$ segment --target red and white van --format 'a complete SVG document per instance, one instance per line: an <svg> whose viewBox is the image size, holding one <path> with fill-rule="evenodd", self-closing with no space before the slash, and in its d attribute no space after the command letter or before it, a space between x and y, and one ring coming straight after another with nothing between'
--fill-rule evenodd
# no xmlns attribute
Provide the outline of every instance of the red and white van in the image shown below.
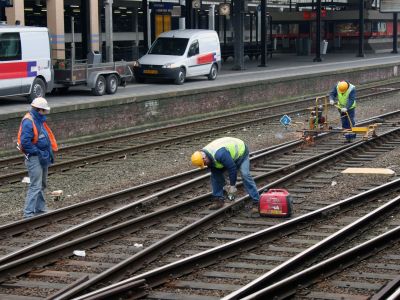
<svg viewBox="0 0 400 300"><path fill-rule="evenodd" d="M215 80L221 67L221 54L219 38L216 32L212 30L190 29L176 30L161 33L152 45L147 54L134 63L134 71L136 82L143 82L147 78L160 78L173 79L176 84L183 84L186 78L196 76L207 76L209 80Z"/></svg>
<svg viewBox="0 0 400 300"><path fill-rule="evenodd" d="M51 59L50 43L48 29L44 27L32 27L18 26L0 25L0 97L19 95L27 95L30 101L37 97L42 97L53 89L53 71Z"/></svg>

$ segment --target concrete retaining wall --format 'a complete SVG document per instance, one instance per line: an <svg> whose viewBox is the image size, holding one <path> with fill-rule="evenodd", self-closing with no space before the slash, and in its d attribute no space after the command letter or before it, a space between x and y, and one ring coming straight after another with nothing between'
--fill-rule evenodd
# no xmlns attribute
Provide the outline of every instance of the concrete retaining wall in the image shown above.
<svg viewBox="0 0 400 300"><path fill-rule="evenodd" d="M346 72L327 72L311 75L306 75L275 79L203 89L198 89L187 92L166 93L155 96L131 97L98 103L98 105L74 105L54 108L48 117L48 121L59 141L86 135L90 135L142 125L150 125L164 124L174 119L232 109L247 106L254 106L260 104L275 103L292 98L298 98L315 94L326 94L337 81L345 79L356 85L372 83L377 81L394 79L399 76L399 69L400 63L396 64L391 63L377 67L360 67ZM11 114L0 121L0 145L3 150L15 148L18 128L23 114Z"/></svg>

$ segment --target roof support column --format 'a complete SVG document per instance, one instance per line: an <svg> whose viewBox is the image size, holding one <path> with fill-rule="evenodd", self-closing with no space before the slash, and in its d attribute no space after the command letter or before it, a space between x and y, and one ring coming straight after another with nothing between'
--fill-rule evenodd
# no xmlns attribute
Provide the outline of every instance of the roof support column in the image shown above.
<svg viewBox="0 0 400 300"><path fill-rule="evenodd" d="M14 0L13 2L13 6L11 7L6 7L5 9L5 13L7 20L8 25L12 25L16 24L16 21L20 21L19 25L25 26L24 17L24 0Z"/></svg>
<svg viewBox="0 0 400 300"><path fill-rule="evenodd" d="M213 30L215 30L215 4L211 4L209 8L209 22L208 29Z"/></svg>
<svg viewBox="0 0 400 300"><path fill-rule="evenodd" d="M142 26L143 28L143 33L144 49L146 53L148 49L149 40L148 33L149 33L148 20L148 1L146 0L142 0L142 4L143 20Z"/></svg>
<svg viewBox="0 0 400 300"><path fill-rule="evenodd" d="M64 0L49 0L45 3L47 3L47 26L49 29L51 39L52 57L54 59L65 59L65 40L64 17Z"/></svg>
<svg viewBox="0 0 400 300"><path fill-rule="evenodd" d="M267 47L266 22L266 0L261 0L260 6L261 18L261 62L259 66L260 67L266 67L267 57Z"/></svg>
<svg viewBox="0 0 400 300"><path fill-rule="evenodd" d="M90 30L90 50L95 51L99 51L100 49L100 40L99 19L99 7L98 0L90 0L90 4L89 2L90 8L89 7L90 15L90 22L89 26Z"/></svg>
<svg viewBox="0 0 400 300"><path fill-rule="evenodd" d="M398 41L398 13L393 13L393 48L392 53L397 54L398 52L398 45L397 47Z"/></svg>
<svg viewBox="0 0 400 300"><path fill-rule="evenodd" d="M114 60L113 55L113 12L112 8L113 4L113 0L106 0L104 1L105 7L105 23L106 43L106 60L107 62L111 62Z"/></svg>
<svg viewBox="0 0 400 300"><path fill-rule="evenodd" d="M186 29L186 13L185 0L179 0L179 2L181 9L181 16L179 18L179 29Z"/></svg>
<svg viewBox="0 0 400 300"><path fill-rule="evenodd" d="M365 57L364 50L364 0L359 0L359 43L358 57Z"/></svg>
<svg viewBox="0 0 400 300"><path fill-rule="evenodd" d="M186 24L186 28L189 29L193 29L192 24L192 19L193 11L192 4L192 0L185 0L185 4L186 10L185 8L186 16L185 20Z"/></svg>
<svg viewBox="0 0 400 300"><path fill-rule="evenodd" d="M321 0L317 0L317 4L316 21L316 40L315 38L316 44L316 55L314 59L312 60L315 62L320 62L322 61L321 56Z"/></svg>
<svg viewBox="0 0 400 300"><path fill-rule="evenodd" d="M243 0L232 0L233 6L233 19L234 41L234 63L233 70L244 70L244 44L243 40L244 30L244 15L242 12L242 8Z"/></svg>

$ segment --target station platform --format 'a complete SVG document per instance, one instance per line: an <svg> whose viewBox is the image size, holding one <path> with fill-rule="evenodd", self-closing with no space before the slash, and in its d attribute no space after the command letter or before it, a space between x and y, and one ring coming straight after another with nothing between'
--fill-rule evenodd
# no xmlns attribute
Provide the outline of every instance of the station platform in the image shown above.
<svg viewBox="0 0 400 300"><path fill-rule="evenodd" d="M124 87L120 87L115 95L93 96L88 88L74 86L66 95L50 95L46 97L52 109L48 119L55 123L53 131L62 139L98 133L104 131L117 130L151 123L157 126L174 119L183 118L196 114L204 114L246 106L250 107L267 103L277 103L283 99L314 95L324 95L339 80L348 80L356 85L392 79L399 77L400 54L369 54L365 57L358 57L354 54L341 54L330 53L322 56L322 62L313 62L313 56L298 56L294 54L273 54L272 58L268 58L266 67L259 67L259 61L245 59L245 70L233 70L233 60L224 62L216 80L211 82L204 77L189 79L181 86L168 82L155 82L140 84L133 82ZM22 97L0 98L0 121L3 125L0 132L0 145L6 148L16 143L9 141L15 137L4 131L16 131L19 125L20 119L29 108L26 98ZM68 134L64 131L68 127Z"/></svg>
<svg viewBox="0 0 400 300"><path fill-rule="evenodd" d="M216 81L210 81L203 77L189 78L182 87L169 82L164 82L154 81L150 83L140 84L133 82L129 83L125 88L120 87L117 93L113 95L105 95L100 97L91 95L90 90L83 87L74 87L65 95L49 95L46 97L52 108L56 108L72 106L74 110L81 105L84 107L92 107L99 103L106 102L131 96L137 97L184 91L189 92L194 89L202 89L221 86L242 84L243 83L263 80L283 78L290 76L295 76L308 75L329 72L335 73L345 70L362 67L371 68L381 65L400 62L400 54L368 54L368 56L361 58L353 54L330 54L322 56L323 62L313 62L313 56L298 56L294 54L274 54L272 58L268 58L266 67L259 67L260 61L245 59L245 69L240 71L232 70L233 66L233 59L223 63L221 70ZM12 98L0 98L0 117L12 113L21 113L30 108L25 97L14 97ZM351 80L353 79L343 77L343 79ZM332 80L332 84L336 81Z"/></svg>

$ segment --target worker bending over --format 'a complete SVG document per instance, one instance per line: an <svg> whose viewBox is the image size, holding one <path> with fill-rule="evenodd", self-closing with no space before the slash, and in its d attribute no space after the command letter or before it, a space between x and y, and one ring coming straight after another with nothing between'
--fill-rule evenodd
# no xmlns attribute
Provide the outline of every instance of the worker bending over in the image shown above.
<svg viewBox="0 0 400 300"><path fill-rule="evenodd" d="M335 104L335 100L337 99L337 106L341 117L342 129L350 129L355 126L355 119L356 97L356 87L347 81L339 81L333 88L329 95L330 102L331 106ZM348 133L344 136L349 143L357 136L353 133Z"/></svg>
<svg viewBox="0 0 400 300"><path fill-rule="evenodd" d="M246 144L242 140L231 137L224 137L215 140L205 146L202 150L194 152L191 158L192 164L200 168L209 167L211 171L211 180L213 200L213 204L208 208L216 210L223 207L225 199L224 194L224 190L228 193L228 197L232 199L236 196L237 171L240 171L244 186L247 192L250 196L252 200L250 208L253 212L258 212L259 196L256 185L250 173L250 169L249 150ZM225 186L225 182L224 171L228 170L229 178L229 186Z"/></svg>

